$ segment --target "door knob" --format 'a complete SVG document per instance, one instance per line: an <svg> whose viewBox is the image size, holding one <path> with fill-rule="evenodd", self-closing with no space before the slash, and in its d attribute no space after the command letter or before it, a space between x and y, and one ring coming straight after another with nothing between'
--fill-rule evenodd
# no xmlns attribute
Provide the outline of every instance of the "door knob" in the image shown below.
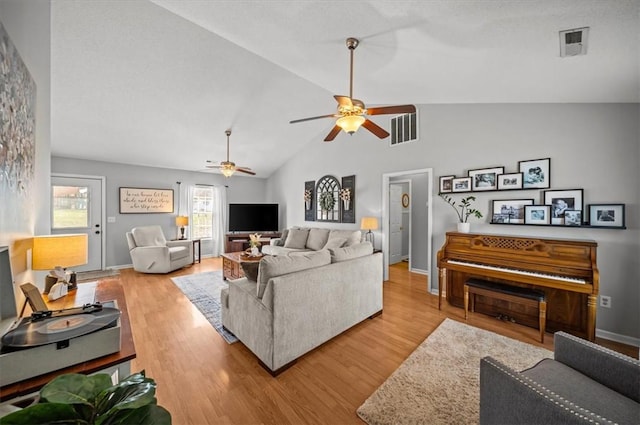
<svg viewBox="0 0 640 425"><path fill-rule="evenodd" d="M98 230L94 232L96 233L94 234L100 234L100 231Z"/></svg>

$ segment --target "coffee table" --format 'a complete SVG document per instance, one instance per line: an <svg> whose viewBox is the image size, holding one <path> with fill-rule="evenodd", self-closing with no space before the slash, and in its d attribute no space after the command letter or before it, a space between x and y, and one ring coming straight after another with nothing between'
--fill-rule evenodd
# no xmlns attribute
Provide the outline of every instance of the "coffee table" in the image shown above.
<svg viewBox="0 0 640 425"><path fill-rule="evenodd" d="M260 261L265 255L261 255L256 257L249 256L243 251L238 252L225 253L221 254L223 261L223 280L232 279L236 279L244 277L244 273L240 264L241 262L252 261Z"/></svg>

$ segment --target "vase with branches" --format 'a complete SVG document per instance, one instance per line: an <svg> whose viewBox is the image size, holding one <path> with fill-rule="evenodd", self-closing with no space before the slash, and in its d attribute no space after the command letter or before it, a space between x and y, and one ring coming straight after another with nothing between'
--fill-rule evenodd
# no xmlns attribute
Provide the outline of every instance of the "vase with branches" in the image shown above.
<svg viewBox="0 0 640 425"><path fill-rule="evenodd" d="M476 200L475 196L468 196L461 199L458 204L451 196L444 194L438 195L453 208L457 215L459 223L466 225L458 227L460 228L465 228L468 233L468 217L473 216L479 219L483 217L482 213L476 209L472 207L472 203Z"/></svg>

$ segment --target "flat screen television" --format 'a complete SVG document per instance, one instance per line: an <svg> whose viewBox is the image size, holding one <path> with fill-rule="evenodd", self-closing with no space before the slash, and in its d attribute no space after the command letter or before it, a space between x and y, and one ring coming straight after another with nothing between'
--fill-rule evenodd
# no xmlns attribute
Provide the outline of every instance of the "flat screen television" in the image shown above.
<svg viewBox="0 0 640 425"><path fill-rule="evenodd" d="M261 204L229 204L229 209L228 220L230 232L276 232L279 228L279 213L278 204L263 203Z"/></svg>

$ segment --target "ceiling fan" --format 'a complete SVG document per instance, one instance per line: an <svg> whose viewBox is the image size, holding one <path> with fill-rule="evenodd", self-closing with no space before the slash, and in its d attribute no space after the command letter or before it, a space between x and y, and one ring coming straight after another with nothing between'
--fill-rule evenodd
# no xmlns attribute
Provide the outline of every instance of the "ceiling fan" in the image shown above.
<svg viewBox="0 0 640 425"><path fill-rule="evenodd" d="M354 51L359 43L358 39L350 37L346 39L346 45L350 52L350 81L349 96L345 96L333 95L338 103L338 113L301 119L290 121L291 124L306 121L331 117L338 118L333 128L325 138L324 141L333 141L341 129L350 134L354 133L362 126L381 139L388 137L389 133L366 117L370 115L397 114L415 113L416 109L414 105L402 105L382 107L366 108L364 103L360 100L353 98L353 63Z"/></svg>
<svg viewBox="0 0 640 425"><path fill-rule="evenodd" d="M231 177L236 171L244 173L251 175L257 174L250 169L252 168L244 167L239 167L233 162L229 161L229 137L231 134L231 129L225 131L227 138L227 154L226 161L221 161L219 165L206 165L207 168L216 169L220 169L221 173L226 177ZM206 163L212 164L212 160L207 160Z"/></svg>

